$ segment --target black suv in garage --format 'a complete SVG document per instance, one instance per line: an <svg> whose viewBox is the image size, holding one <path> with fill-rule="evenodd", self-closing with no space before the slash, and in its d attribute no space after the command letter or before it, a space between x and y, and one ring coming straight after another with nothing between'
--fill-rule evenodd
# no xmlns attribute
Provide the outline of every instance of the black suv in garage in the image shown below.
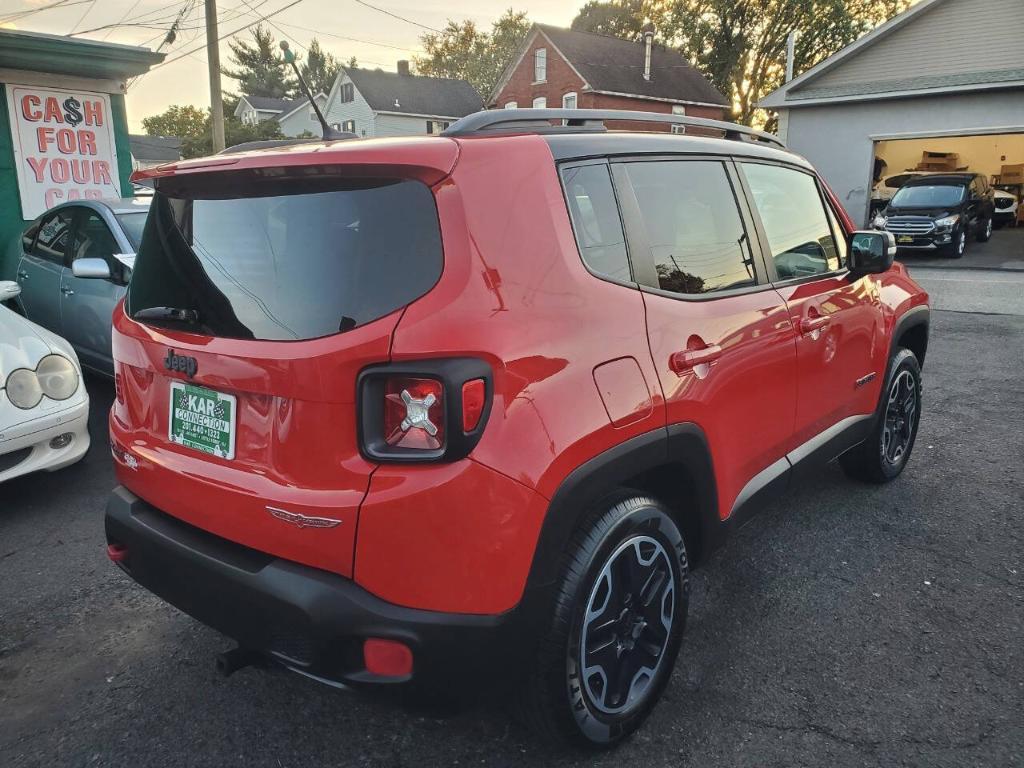
<svg viewBox="0 0 1024 768"><path fill-rule="evenodd" d="M993 192L985 175L974 173L951 173L942 175L929 175L911 179L897 191L886 208L874 218L873 227L893 232L898 248L916 251L940 251L954 258L960 258L964 252L968 236L973 234L979 243L987 241L991 237L994 209Z"/></svg>

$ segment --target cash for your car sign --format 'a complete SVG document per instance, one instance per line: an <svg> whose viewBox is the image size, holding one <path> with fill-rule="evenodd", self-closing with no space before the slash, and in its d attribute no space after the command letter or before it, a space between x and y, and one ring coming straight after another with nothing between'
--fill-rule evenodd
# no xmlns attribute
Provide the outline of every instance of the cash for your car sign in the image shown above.
<svg viewBox="0 0 1024 768"><path fill-rule="evenodd" d="M121 196L109 95L82 91L52 89L6 84L6 91L17 174L24 219L32 219L58 203L74 200Z"/></svg>
<svg viewBox="0 0 1024 768"><path fill-rule="evenodd" d="M236 400L234 396L177 381L172 381L170 391L169 441L229 460L234 458L235 440Z"/></svg>

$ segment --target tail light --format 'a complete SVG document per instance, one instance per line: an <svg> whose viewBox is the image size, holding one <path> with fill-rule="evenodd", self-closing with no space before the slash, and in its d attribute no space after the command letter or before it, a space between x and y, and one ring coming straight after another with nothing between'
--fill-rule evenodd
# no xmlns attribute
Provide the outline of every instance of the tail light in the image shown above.
<svg viewBox="0 0 1024 768"><path fill-rule="evenodd" d="M364 456L375 461L413 462L432 461L455 461L468 455L476 445L485 427L492 399L492 377L490 367L483 361L471 358L449 358L378 366L363 370L358 381L360 446Z"/></svg>

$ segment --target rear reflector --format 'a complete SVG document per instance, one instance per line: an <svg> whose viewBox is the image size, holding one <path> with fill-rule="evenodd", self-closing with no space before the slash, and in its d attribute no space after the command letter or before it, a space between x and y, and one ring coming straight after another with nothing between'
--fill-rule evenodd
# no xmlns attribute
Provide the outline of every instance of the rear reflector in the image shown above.
<svg viewBox="0 0 1024 768"><path fill-rule="evenodd" d="M379 638L369 638L364 641L363 651L364 655L364 663L366 670L372 674L384 677L406 677L412 674L413 666L413 657L411 649L403 643L397 641Z"/></svg>
<svg viewBox="0 0 1024 768"><path fill-rule="evenodd" d="M127 548L120 544L110 543L107 547L107 553L110 560L115 563L121 563L127 558L128 552Z"/></svg>
<svg viewBox="0 0 1024 768"><path fill-rule="evenodd" d="M463 432L468 433L474 430L479 423L485 404L485 397L486 391L484 379L474 379L464 383L462 389L462 418Z"/></svg>

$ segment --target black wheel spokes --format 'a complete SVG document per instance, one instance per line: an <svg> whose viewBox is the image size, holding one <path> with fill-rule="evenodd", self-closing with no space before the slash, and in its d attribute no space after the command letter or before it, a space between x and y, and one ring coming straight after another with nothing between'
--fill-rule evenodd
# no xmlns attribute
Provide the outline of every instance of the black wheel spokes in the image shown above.
<svg viewBox="0 0 1024 768"><path fill-rule="evenodd" d="M607 713L621 712L637 699L653 678L667 645L672 625L675 593L670 562L662 545L650 537L634 537L620 546L605 565L590 596L584 621L581 646L582 680L590 699L598 709Z"/></svg>
<svg viewBox="0 0 1024 768"><path fill-rule="evenodd" d="M901 372L891 386L884 419L881 450L884 457L889 464L897 464L902 460L909 447L914 431L918 408L918 395L916 382L912 374L906 370Z"/></svg>

